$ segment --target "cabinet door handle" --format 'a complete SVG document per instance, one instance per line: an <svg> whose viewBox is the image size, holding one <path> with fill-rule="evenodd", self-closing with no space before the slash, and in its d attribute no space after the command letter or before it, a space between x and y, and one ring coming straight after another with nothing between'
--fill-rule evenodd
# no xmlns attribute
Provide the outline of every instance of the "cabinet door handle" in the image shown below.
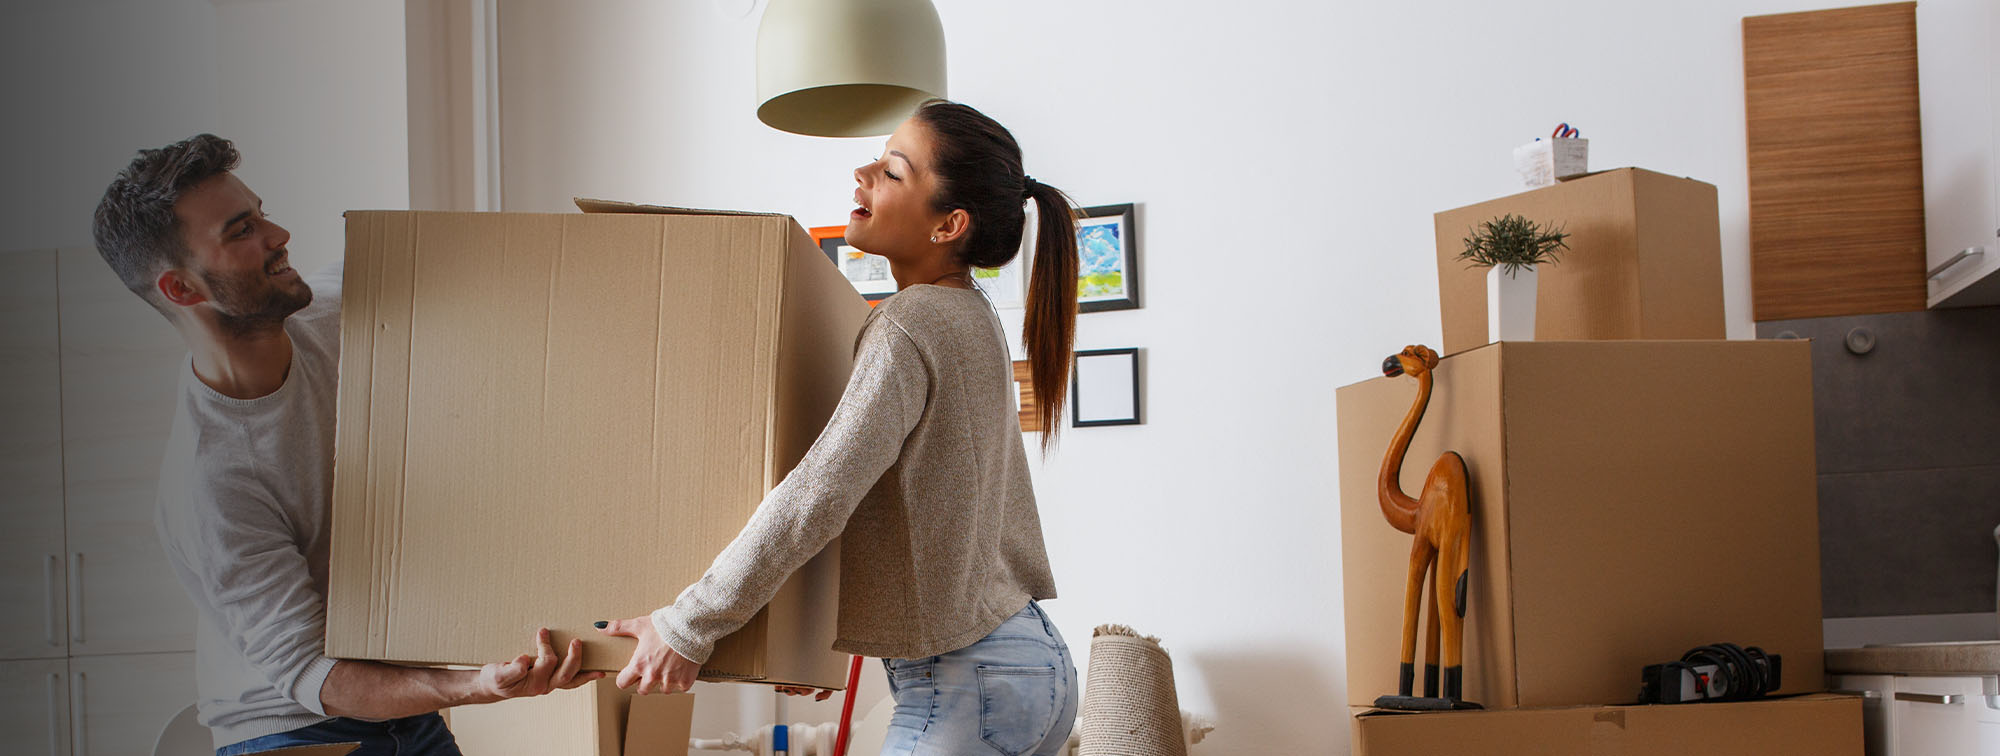
<svg viewBox="0 0 2000 756"><path fill-rule="evenodd" d="M1857 696L1866 699L1878 699L1882 697L1882 692L1878 690L1866 689L1838 689L1829 691L1831 694Z"/></svg>
<svg viewBox="0 0 2000 756"><path fill-rule="evenodd" d="M1910 702L1954 705L1963 703L1966 697L1961 694L1927 694L1898 692L1894 694L1894 700Z"/></svg>
<svg viewBox="0 0 2000 756"><path fill-rule="evenodd" d="M70 632L70 639L72 643L80 644L85 642L84 632L82 590L83 576L83 554L79 551L71 553L68 580Z"/></svg>
<svg viewBox="0 0 2000 756"><path fill-rule="evenodd" d="M1984 254L1984 248L1976 246L1963 249L1956 253L1953 257L1928 271L1927 279L1939 279L1944 273L1961 262L1975 256L1980 256Z"/></svg>
<svg viewBox="0 0 2000 756"><path fill-rule="evenodd" d="M62 703L59 691L61 675L57 673L49 673L46 680L48 707L48 726L49 748L51 756L62 756L61 730L58 712L62 710Z"/></svg>
<svg viewBox="0 0 2000 756"><path fill-rule="evenodd" d="M88 752L85 730L86 712L84 705L86 677L84 672L76 672L71 694L71 718L73 742L72 753L76 756L87 756Z"/></svg>
<svg viewBox="0 0 2000 756"><path fill-rule="evenodd" d="M60 557L56 554L46 554L45 567L45 595L46 599L45 614L45 639L50 647L62 646L58 619L61 590L57 585L60 569Z"/></svg>

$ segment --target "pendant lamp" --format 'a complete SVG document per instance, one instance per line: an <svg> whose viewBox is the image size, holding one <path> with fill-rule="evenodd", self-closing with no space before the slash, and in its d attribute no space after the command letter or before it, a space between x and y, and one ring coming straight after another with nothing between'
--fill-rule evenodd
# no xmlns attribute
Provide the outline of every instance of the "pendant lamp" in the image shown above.
<svg viewBox="0 0 2000 756"><path fill-rule="evenodd" d="M925 100L946 95L946 67L943 29L935 8L929 0L770 0L759 27L757 49L758 119L771 127L798 134L834 137L880 136L890 133Z"/></svg>

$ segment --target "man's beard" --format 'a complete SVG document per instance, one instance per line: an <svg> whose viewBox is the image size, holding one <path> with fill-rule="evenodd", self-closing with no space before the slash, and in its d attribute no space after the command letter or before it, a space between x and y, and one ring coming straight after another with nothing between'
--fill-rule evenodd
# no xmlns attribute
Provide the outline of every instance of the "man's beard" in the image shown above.
<svg viewBox="0 0 2000 756"><path fill-rule="evenodd" d="M275 285L261 268L255 271L229 275L201 271L202 279L209 289L221 327L233 336L244 336L281 327L286 318L310 304L314 294L301 278L291 287Z"/></svg>

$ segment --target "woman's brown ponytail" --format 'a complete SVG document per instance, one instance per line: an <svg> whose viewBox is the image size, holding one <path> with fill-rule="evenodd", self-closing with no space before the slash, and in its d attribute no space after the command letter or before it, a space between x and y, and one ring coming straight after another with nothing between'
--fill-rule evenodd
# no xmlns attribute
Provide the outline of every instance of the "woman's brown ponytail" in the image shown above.
<svg viewBox="0 0 2000 756"><path fill-rule="evenodd" d="M1075 211L1065 195L1056 188L1028 179L1026 190L1037 209L1039 219L1023 327L1023 340L1030 364L1030 371L1044 453L1050 448L1062 423L1062 412L1068 396L1068 378L1071 367L1078 294L1078 251L1075 227Z"/></svg>
<svg viewBox="0 0 2000 756"><path fill-rule="evenodd" d="M1057 438L1068 393L1078 289L1077 272L1079 266L1073 206L1061 191L1024 175L1019 145L1004 127L971 107L943 100L931 100L920 106L913 117L931 130L938 189L932 203L939 212L963 208L973 221L958 254L965 265L997 269L1018 256L1025 227L1025 203L1034 201L1040 221L1026 302L1023 332L1045 453Z"/></svg>

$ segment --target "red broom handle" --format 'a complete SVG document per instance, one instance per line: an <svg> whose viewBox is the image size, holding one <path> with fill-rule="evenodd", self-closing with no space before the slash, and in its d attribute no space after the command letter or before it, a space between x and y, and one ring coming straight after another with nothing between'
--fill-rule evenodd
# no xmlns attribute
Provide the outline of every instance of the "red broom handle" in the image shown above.
<svg viewBox="0 0 2000 756"><path fill-rule="evenodd" d="M837 733L833 756L845 756L849 739L852 718L863 658L857 655L852 657L844 698L841 720Z"/></svg>

